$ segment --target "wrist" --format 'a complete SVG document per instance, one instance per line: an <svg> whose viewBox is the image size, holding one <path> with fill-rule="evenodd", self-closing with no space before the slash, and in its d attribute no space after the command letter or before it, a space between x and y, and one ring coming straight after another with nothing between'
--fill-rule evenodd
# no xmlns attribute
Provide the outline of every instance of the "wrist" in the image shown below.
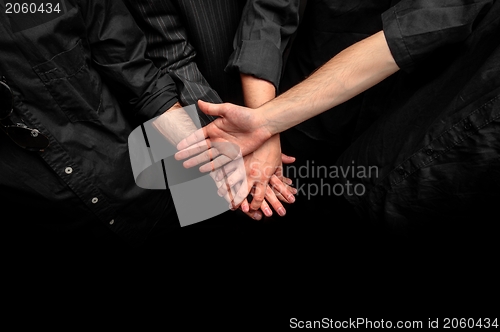
<svg viewBox="0 0 500 332"><path fill-rule="evenodd" d="M254 110L254 112L257 116L260 122L259 125L266 134L268 139L280 133L280 129L277 125L277 123L273 118L272 108L270 107L268 102L260 107Z"/></svg>

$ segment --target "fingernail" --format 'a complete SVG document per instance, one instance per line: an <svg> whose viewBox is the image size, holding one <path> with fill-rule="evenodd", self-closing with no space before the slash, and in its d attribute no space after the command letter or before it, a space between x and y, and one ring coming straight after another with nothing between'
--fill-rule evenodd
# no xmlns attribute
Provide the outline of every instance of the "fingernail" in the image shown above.
<svg viewBox="0 0 500 332"><path fill-rule="evenodd" d="M221 197L224 195L219 191L217 191L217 194Z"/></svg>
<svg viewBox="0 0 500 332"><path fill-rule="evenodd" d="M270 216L272 215L272 210L271 212L270 208L265 208L264 211L265 215L269 217Z"/></svg>
<svg viewBox="0 0 500 332"><path fill-rule="evenodd" d="M289 202L294 203L295 202L295 198L294 195L289 195L287 199Z"/></svg>
<svg viewBox="0 0 500 332"><path fill-rule="evenodd" d="M242 207L243 212L248 212L249 211L249 207L248 204L244 204Z"/></svg>
<svg viewBox="0 0 500 332"><path fill-rule="evenodd" d="M256 212L255 214L254 212L253 219L256 220L261 220L262 217L261 214Z"/></svg>
<svg viewBox="0 0 500 332"><path fill-rule="evenodd" d="M282 207L278 209L278 213L280 216L284 216L286 213L285 209Z"/></svg>

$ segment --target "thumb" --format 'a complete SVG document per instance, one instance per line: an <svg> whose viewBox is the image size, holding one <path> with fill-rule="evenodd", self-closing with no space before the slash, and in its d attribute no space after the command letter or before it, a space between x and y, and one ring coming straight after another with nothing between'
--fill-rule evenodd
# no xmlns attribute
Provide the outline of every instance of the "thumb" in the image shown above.
<svg viewBox="0 0 500 332"><path fill-rule="evenodd" d="M283 153L282 154L282 161L284 164L288 164L293 163L296 159L297 158L293 157L287 155Z"/></svg>
<svg viewBox="0 0 500 332"><path fill-rule="evenodd" d="M208 115L217 116L223 116L225 113L225 109L224 104L215 104L207 102L200 100L198 100L198 105L201 111L204 113Z"/></svg>

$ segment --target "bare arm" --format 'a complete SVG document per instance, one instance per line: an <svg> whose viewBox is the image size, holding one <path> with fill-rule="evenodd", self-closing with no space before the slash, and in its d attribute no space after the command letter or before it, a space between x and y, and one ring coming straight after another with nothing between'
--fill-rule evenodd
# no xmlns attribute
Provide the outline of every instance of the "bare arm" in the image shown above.
<svg viewBox="0 0 500 332"><path fill-rule="evenodd" d="M212 104L199 102L200 109L207 114L221 117L180 142L177 147L180 151L176 155L176 159L184 159L208 148L210 144L198 143L209 136L211 140L228 141L238 145L244 156L254 151L270 138L279 133L342 103L375 85L399 70L397 65L390 51L383 32L381 31L353 45L339 53L305 80L283 94L254 110L230 104ZM201 157L188 160L184 163L191 166L207 161Z"/></svg>
<svg viewBox="0 0 500 332"><path fill-rule="evenodd" d="M260 106L266 102L275 98L276 94L274 85L270 82L263 79L258 78L252 75L246 74L241 73L240 75L242 84L242 88L244 97L244 102L246 106L252 108L256 108Z"/></svg>
<svg viewBox="0 0 500 332"><path fill-rule="evenodd" d="M350 99L375 85L399 70L390 51L383 32L383 30L355 44L341 52L316 71L308 78L259 109L266 122L266 126L271 134L279 133L340 104Z"/></svg>
<svg viewBox="0 0 500 332"><path fill-rule="evenodd" d="M248 176L249 186L255 186L252 202L250 208L256 210L260 206L268 218L272 213L266 201L267 199L276 211L282 216L287 212L273 192L269 192L267 185L269 184L274 188L280 188L278 196L285 197L284 200L290 203L294 202L294 198L291 189L287 188L283 181L286 181L289 185L289 179L282 178L282 160L286 163L291 163L294 159L290 157L282 155L279 134L274 135L252 154L244 157L249 158L250 168ZM251 108L257 108L276 97L276 90L274 84L266 80L248 74L240 73L245 105Z"/></svg>
<svg viewBox="0 0 500 332"><path fill-rule="evenodd" d="M183 139L198 129L190 117L178 102L168 110L151 123L165 138L175 146Z"/></svg>

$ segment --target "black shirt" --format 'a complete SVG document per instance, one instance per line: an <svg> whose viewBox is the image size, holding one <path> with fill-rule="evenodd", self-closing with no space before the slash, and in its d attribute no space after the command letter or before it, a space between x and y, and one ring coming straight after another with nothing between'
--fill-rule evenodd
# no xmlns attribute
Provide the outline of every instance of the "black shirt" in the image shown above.
<svg viewBox="0 0 500 332"><path fill-rule="evenodd" d="M438 222L454 227L460 224L476 230L496 222L495 205L499 198L500 178L498 173L500 145L500 43L500 3L493 1L402 1L382 15L382 20L387 41L395 60L402 70L394 76L393 88L379 91L388 102L373 103L381 111L373 123L365 122L367 128L338 161L343 168L354 163L361 167L377 166L377 176L341 179L365 187L364 195L346 196L356 207L361 214L374 220L382 220L392 227L399 229ZM369 115L361 113L360 122Z"/></svg>
<svg viewBox="0 0 500 332"><path fill-rule="evenodd" d="M249 0L243 10L241 21L234 37L233 46L234 50L228 61L226 71L250 74L270 82L278 89L283 66L283 55L299 23L300 0Z"/></svg>
<svg viewBox="0 0 500 332"><path fill-rule="evenodd" d="M345 195L364 218L382 221L397 228L422 224L426 221L478 220L477 216L495 215L495 203L499 197L500 179L498 175L500 131L498 119L500 84L500 3L491 0L485 1L446 0L442 1L320 1L308 0L304 15L297 32L280 85L281 92L305 79L312 71L355 42L383 29L392 54L402 70L358 96L294 128L309 137L307 149L321 153L322 149L315 149L316 142L325 141L346 150L334 166L338 154L328 160L331 166L343 168L348 176L339 180L342 184L359 185L359 195ZM272 31L279 20L290 16L290 10L297 10L294 6L285 6L287 1L274 0L270 6L257 10L269 23L257 22L258 32L254 38L262 44L267 26ZM366 170L372 166L378 170L371 176L349 176L351 168L359 166ZM276 54L276 48L269 47L273 51L253 53L248 47L248 56L257 59L259 54ZM274 34L269 33L268 41L277 40ZM252 23L247 21L247 30L252 31Z"/></svg>
<svg viewBox="0 0 500 332"><path fill-rule="evenodd" d="M210 0L173 0L161 1L136 0L125 1L148 40L147 55L161 70L168 73L176 83L179 99L182 105L194 104L200 99L214 103L227 102L242 103L242 95L239 75L225 73L224 68L232 48L232 40L240 19L241 13L245 2L238 0L227 0L214 2ZM205 116L202 121L209 119Z"/></svg>
<svg viewBox="0 0 500 332"><path fill-rule="evenodd" d="M44 152L28 152L14 145L4 133L0 131L0 191L2 206L13 211L10 222L29 227L43 226L59 230L76 230L87 224L99 222L130 241L142 241L158 221L166 218L175 222L176 218L168 190L154 191L141 189L135 184L130 165L127 140L129 134L137 125L160 114L171 107L177 100L174 81L167 75L163 75L153 63L145 58L146 39L121 1L83 1L63 0L56 16L41 12L22 14L7 14L4 2L0 2L0 73L5 77L14 94L14 113L11 118L15 122L22 122L49 137L50 145Z"/></svg>

